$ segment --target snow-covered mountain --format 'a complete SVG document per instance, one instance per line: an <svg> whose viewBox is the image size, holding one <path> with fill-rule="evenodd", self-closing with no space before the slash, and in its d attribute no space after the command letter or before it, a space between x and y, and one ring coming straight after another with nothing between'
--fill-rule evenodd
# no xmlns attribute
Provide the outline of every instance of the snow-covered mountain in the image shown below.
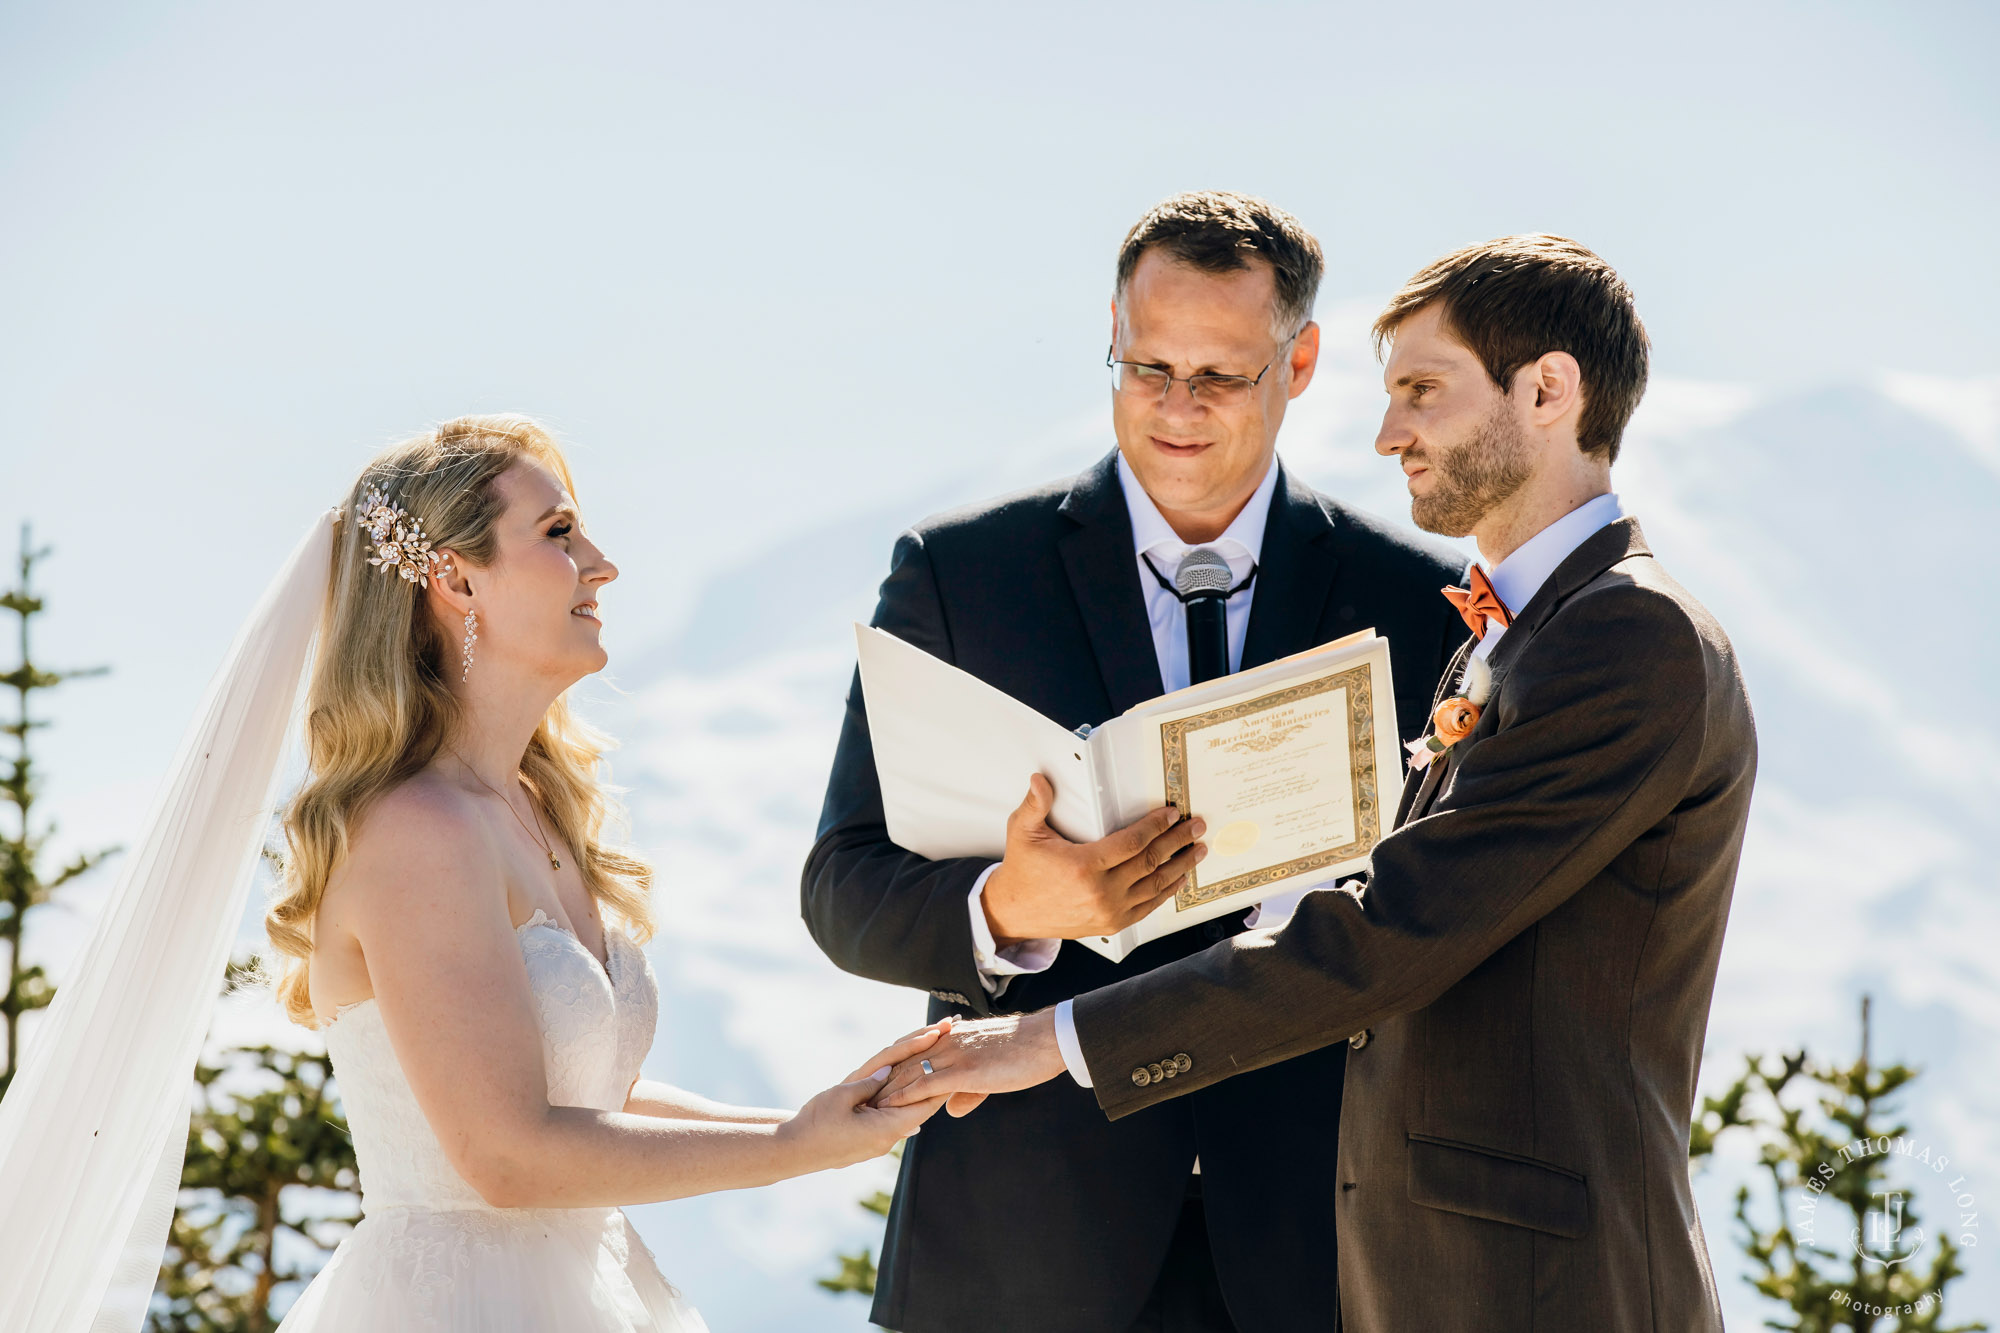
<svg viewBox="0 0 2000 1333"><path fill-rule="evenodd" d="M1739 649L1758 713L1763 754L1759 790L1710 1028L1706 1086L1719 1087L1747 1052L1807 1043L1828 1056L1853 1050L1856 996L1876 995L1876 1051L1926 1068L1906 1107L1917 1131L1994 1192L2000 1189L2000 991L1990 955L2000 936L2000 902L1985 855L2000 833L2000 725L1977 691L1999 645L1983 558L2000 504L2000 381L1945 383L1902 377L1775 398L1736 386L1656 383L1629 437L1616 479L1668 567L1715 611ZM895 532L928 511L1087 466L1109 443L1102 424L1084 419L1053 433L1000 470L842 514L710 582L687 628L622 676L631 693L610 723L628 738L616 774L629 787L638 842L661 855L662 933L650 949L664 989L661 1037L648 1071L726 1098L793 1103L835 1079L877 1046L922 1020L922 996L842 975L821 957L798 918L797 877L814 828L852 662L847 622L867 615ZM836 1247L875 1242L881 1228L853 1200L891 1176L886 1162L777 1188L637 1209L640 1229L717 1327L747 1332L865 1328L865 1301L825 1296L811 1283ZM1407 515L1398 471L1371 451L1380 402L1378 369L1335 363L1296 405L1280 449L1290 467L1319 486L1381 514ZM1762 1316L1735 1271L1727 1200L1743 1167L1725 1160L1701 1182L1708 1232L1734 1323L1755 1327ZM1959 1315L2000 1307L2000 1282L1977 1249L1954 1303Z"/></svg>

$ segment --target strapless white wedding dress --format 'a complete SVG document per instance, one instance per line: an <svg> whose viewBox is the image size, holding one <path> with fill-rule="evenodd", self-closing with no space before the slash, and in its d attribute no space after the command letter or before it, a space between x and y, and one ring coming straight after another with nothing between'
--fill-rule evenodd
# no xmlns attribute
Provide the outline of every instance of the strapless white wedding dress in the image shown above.
<svg viewBox="0 0 2000 1333"><path fill-rule="evenodd" d="M619 1208L505 1209L489 1205L452 1167L409 1086L373 999L343 1007L323 1033L356 1149L364 1215L284 1318L279 1333L389 1333L396 1330L438 1330L442 1333L521 1333L558 1330L603 1333L706 1333L703 1320L662 1277L651 1255ZM658 987L646 958L630 936L606 929L608 966L602 967L582 943L539 911L516 931L538 1009L551 1104L619 1110L654 1037Z"/></svg>

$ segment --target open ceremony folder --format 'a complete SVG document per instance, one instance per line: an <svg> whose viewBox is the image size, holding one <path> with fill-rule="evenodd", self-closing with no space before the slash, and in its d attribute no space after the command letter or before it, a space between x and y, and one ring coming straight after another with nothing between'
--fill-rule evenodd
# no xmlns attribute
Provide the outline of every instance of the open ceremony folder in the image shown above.
<svg viewBox="0 0 2000 1333"><path fill-rule="evenodd" d="M1031 773L1042 772L1056 789L1050 825L1072 841L1095 841L1166 804L1206 820L1209 856L1152 915L1117 934L1078 941L1117 962L1144 942L1249 906L1282 889L1306 887L1359 869L1378 842L1398 801L1402 769L1387 641L1368 630L1285 659L1153 699L1094 729L1068 730L1003 692L884 631L856 624L859 664L889 835L899 846L932 859L1003 856L1006 819L1025 797Z"/></svg>

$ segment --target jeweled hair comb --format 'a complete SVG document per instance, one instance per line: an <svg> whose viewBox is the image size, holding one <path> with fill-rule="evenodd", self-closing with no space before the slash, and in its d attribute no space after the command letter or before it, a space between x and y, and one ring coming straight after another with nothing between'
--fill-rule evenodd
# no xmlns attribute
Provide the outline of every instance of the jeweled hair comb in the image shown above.
<svg viewBox="0 0 2000 1333"><path fill-rule="evenodd" d="M385 572L395 572L404 580L421 586L432 573L450 573L448 558L432 549L432 544L417 520L392 501L388 494L378 486L370 485L355 511L356 521L365 531L373 550L367 562Z"/></svg>

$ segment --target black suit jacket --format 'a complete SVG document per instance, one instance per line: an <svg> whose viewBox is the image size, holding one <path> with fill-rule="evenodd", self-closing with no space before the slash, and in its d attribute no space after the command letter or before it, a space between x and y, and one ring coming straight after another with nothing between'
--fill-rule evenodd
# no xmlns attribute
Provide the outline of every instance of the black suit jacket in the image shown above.
<svg viewBox="0 0 2000 1333"><path fill-rule="evenodd" d="M1197 1155L1218 1274L1241 1333L1280 1333L1333 1327L1337 1118L1345 1047L1305 1055L1110 1124L1089 1092L1065 1077L1019 1095L991 1099L971 1118L934 1117L907 1146L885 1240L873 1320L906 1333L1124 1333L1158 1276ZM898 539L873 623L998 687L1066 727L1101 723L1163 692L1114 453L1077 478L932 518ZM982 989L975 967L967 898L987 859L926 860L888 840L858 673L802 889L804 917L817 943L845 971L931 992L930 1015L1031 1011L1174 961L1241 929L1240 915L1156 940L1117 963L1070 942L1046 972L1015 977L997 1002ZM1241 665L1255 666L1372 625L1390 640L1400 726L1407 740L1422 731L1441 672L1467 634L1439 588L1463 580L1464 560L1319 495L1282 470L1270 508Z"/></svg>
<svg viewBox="0 0 2000 1333"><path fill-rule="evenodd" d="M1168 1098L1237 1081L1236 1071L1287 1067L1301 1052L1368 1033L1350 1054L1340 1126L1339 1267L1342 1324L1353 1333L1441 1330L1719 1333L1723 1323L1686 1164L1703 1038L1755 775L1755 724L1728 639L1707 612L1663 571L1628 517L1581 544L1519 613L1491 657L1492 692L1476 727L1406 791L1398 829L1375 848L1365 890L1310 895L1287 925L1246 948L1236 940L1077 1000L1073 1017L1101 1102L1112 1116L1152 1116ZM1134 1077L1143 1065L1185 1051L1193 1063L1168 1084Z"/></svg>

